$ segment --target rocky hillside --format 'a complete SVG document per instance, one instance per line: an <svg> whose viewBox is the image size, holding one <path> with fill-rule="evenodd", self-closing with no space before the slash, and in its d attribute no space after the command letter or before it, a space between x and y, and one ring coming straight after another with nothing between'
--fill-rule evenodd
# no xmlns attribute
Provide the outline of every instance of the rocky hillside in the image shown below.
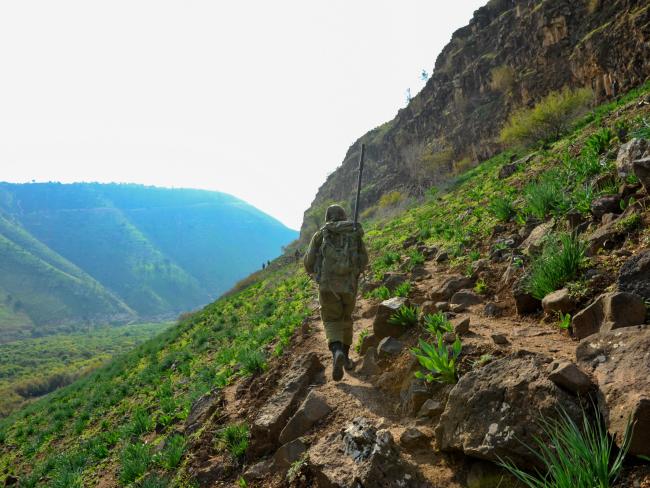
<svg viewBox="0 0 650 488"><path fill-rule="evenodd" d="M490 157L500 150L498 134L508 114L518 107L532 105L551 91L566 87L592 87L598 102L636 86L650 76L650 6L644 0L490 0L487 5L476 11L469 25L457 30L436 60L433 74L423 89L394 119L364 135L350 147L342 164L320 188L312 205L306 212L300 236L305 240L327 205L333 202L349 204L354 193L355 175L361 142L367 144L366 182L362 197L362 208L370 211L389 190L419 196L428 188Z"/></svg>
<svg viewBox="0 0 650 488"><path fill-rule="evenodd" d="M232 196L215 192L147 187L137 185L63 184L52 183L19 185L0 183L0 343L23 337L37 336L79 325L126 321L141 318L175 317L179 313L204 305L227 290L237 281L281 253L281 248L295 238L296 233L269 216Z"/></svg>
<svg viewBox="0 0 650 488"><path fill-rule="evenodd" d="M520 487L500 463L506 459L529 472L545 463L522 443L563 446L575 476L565 485L551 481L541 487L650 487L649 393L650 207L650 85L646 84L589 114L573 132L542 150L501 153L460 176L449 189L393 218L366 226L371 262L354 315L357 369L338 383L329 380L331 363L318 313L316 289L292 254L248 278L235 291L180 322L177 326L85 377L0 421L0 478L6 486L257 487ZM620 458L598 484L585 467ZM586 428L612 453L578 443ZM572 439L567 447L555 428L561 420ZM627 420L634 422L634 431L627 432Z"/></svg>

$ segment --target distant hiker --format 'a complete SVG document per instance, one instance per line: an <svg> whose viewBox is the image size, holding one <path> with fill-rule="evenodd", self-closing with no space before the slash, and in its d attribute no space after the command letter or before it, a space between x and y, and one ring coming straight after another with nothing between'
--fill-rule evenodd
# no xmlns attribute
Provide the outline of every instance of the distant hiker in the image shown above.
<svg viewBox="0 0 650 488"><path fill-rule="evenodd" d="M343 376L343 368L349 371L355 367L349 356L349 350L352 343L353 333L352 313L355 307L359 276L368 264L368 257L362 237L364 232L360 225L348 220L344 209L338 205L331 205L326 212L326 224L314 234L304 258L304 266L308 273L314 277L319 286L319 299L321 310L321 318L323 322L330 350L333 357L333 379L338 382Z"/></svg>
<svg viewBox="0 0 650 488"><path fill-rule="evenodd" d="M262 266L262 270L264 270L266 266L266 263L263 263Z"/></svg>

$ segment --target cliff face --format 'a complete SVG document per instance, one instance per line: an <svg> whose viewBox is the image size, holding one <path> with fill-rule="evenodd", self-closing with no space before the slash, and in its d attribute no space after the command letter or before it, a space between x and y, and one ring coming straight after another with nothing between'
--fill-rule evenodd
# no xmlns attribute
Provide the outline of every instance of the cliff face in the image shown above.
<svg viewBox="0 0 650 488"><path fill-rule="evenodd" d="M342 164L321 186L313 203L305 213L301 233L303 240L312 231L324 206L332 202L350 202L354 191L357 164L361 143L367 144L362 210L377 203L382 194L395 189L415 196L429 186L446 180L454 170L480 162L499 151L498 133L509 113L520 106L532 105L551 91L566 87L592 87L598 102L644 82L650 74L650 5L644 0L492 0L476 11L469 25L457 30L436 60L434 72L425 87L393 120L365 134L350 147Z"/></svg>

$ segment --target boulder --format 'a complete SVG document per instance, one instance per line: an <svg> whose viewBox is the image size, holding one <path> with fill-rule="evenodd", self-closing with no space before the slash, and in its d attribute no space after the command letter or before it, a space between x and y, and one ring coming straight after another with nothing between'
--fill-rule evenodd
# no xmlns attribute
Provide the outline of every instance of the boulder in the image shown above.
<svg viewBox="0 0 650 488"><path fill-rule="evenodd" d="M391 324L389 320L394 313L398 311L401 307L410 305L408 298L402 297L394 297L380 303L373 324L373 331L378 341L388 336L395 337L401 336L406 330L403 326Z"/></svg>
<svg viewBox="0 0 650 488"><path fill-rule="evenodd" d="M296 461L300 459L307 450L307 445L299 439L296 439L280 447L275 453L274 458L275 466L282 470L286 470Z"/></svg>
<svg viewBox="0 0 650 488"><path fill-rule="evenodd" d="M411 272L410 277L412 281L417 281L415 282L423 281L423 280L431 278L431 274L422 266L416 266Z"/></svg>
<svg viewBox="0 0 650 488"><path fill-rule="evenodd" d="M650 148L646 139L640 138L634 138L624 144L622 144L619 150L616 161L616 166L619 176L623 179L625 179L629 176L634 174L633 163L635 161L650 156Z"/></svg>
<svg viewBox="0 0 650 488"><path fill-rule="evenodd" d="M620 224L623 218L629 217L635 211L631 206L624 213L613 220L603 224L586 237L587 244L586 255L593 256L601 249L612 249L618 246L624 242L626 233L625 227Z"/></svg>
<svg viewBox="0 0 650 488"><path fill-rule="evenodd" d="M383 286L384 284L388 289L392 291L406 281L407 281L407 277L405 273L392 272L388 272L383 275L381 282Z"/></svg>
<svg viewBox="0 0 650 488"><path fill-rule="evenodd" d="M429 439L423 432L416 428L408 428L400 435L400 439L399 441L400 445L407 449L418 449L426 447L429 443Z"/></svg>
<svg viewBox="0 0 650 488"><path fill-rule="evenodd" d="M383 360L393 358L397 356L401 353L404 348L404 344L400 341L390 336L386 337L380 341L377 347L377 356L379 360Z"/></svg>
<svg viewBox="0 0 650 488"><path fill-rule="evenodd" d="M444 410L444 406L441 402L428 398L422 405L419 410L417 414L418 417L424 417L431 418L439 416Z"/></svg>
<svg viewBox="0 0 650 488"><path fill-rule="evenodd" d="M437 254L434 260L435 260L436 263L441 263L445 262L449 259L449 255L447 251L442 250L437 253Z"/></svg>
<svg viewBox="0 0 650 488"><path fill-rule="evenodd" d="M650 249L638 253L627 259L620 270L618 278L618 288L622 291L633 293L641 297L646 300L650 300Z"/></svg>
<svg viewBox="0 0 650 488"><path fill-rule="evenodd" d="M492 302L488 302L485 306L483 312L485 316L490 317L498 317L501 315L502 311L501 309L496 303Z"/></svg>
<svg viewBox="0 0 650 488"><path fill-rule="evenodd" d="M360 374L368 376L373 376L379 373L380 369L377 363L377 355L376 348L373 347L368 349L363 357L360 369L358 371Z"/></svg>
<svg viewBox="0 0 650 488"><path fill-rule="evenodd" d="M440 301L442 302L436 302L435 305L437 311L445 312L449 311L450 307L449 303L444 301Z"/></svg>
<svg viewBox="0 0 650 488"><path fill-rule="evenodd" d="M429 483L423 480L417 469L400 456L400 452L389 430L379 430L367 418L357 417L341 431L337 431L323 437L309 452L310 471L313 475L316 486L323 488L335 488L350 487L379 488L398 487L421 488L430 487Z"/></svg>
<svg viewBox="0 0 650 488"><path fill-rule="evenodd" d="M273 469L274 465L273 459L267 459L256 463L246 469L243 474L244 479L248 482L259 481L264 479L268 477Z"/></svg>
<svg viewBox="0 0 650 488"><path fill-rule="evenodd" d="M365 355L367 350L372 348L376 348L378 342L377 337L373 334L368 334L362 338L359 351L360 355Z"/></svg>
<svg viewBox="0 0 650 488"><path fill-rule="evenodd" d="M646 308L643 299L637 295L625 292L613 292L600 295L594 302L574 316L571 322L573 335L578 339L582 339L599 331L603 332L619 328L643 324L646 316Z"/></svg>
<svg viewBox="0 0 650 488"><path fill-rule="evenodd" d="M483 299L480 295L471 290L460 290L451 297L450 302L453 305L463 305L467 307L475 305L482 303Z"/></svg>
<svg viewBox="0 0 650 488"><path fill-rule="evenodd" d="M416 415L420 410L426 401L431 398L432 393L427 384L423 379L417 378L412 378L409 383L407 389L401 393L402 403L402 412L404 415L411 416Z"/></svg>
<svg viewBox="0 0 650 488"><path fill-rule="evenodd" d="M554 220L550 220L535 227L520 246L520 248L524 253L533 254L540 251L547 236L552 230L555 224Z"/></svg>
<svg viewBox="0 0 650 488"><path fill-rule="evenodd" d="M430 293L430 299L434 302L448 301L454 293L462 289L470 287L473 285L473 280L468 277L460 275L453 275L448 278L437 288Z"/></svg>
<svg viewBox="0 0 650 488"><path fill-rule="evenodd" d="M315 391L312 390L281 432L279 438L280 444L285 444L301 436L305 433L317 422L330 413L331 409L324 397Z"/></svg>
<svg viewBox="0 0 650 488"><path fill-rule="evenodd" d="M543 430L539 422L540 418L557 418L559 408L564 409L571 418L579 422L582 416L582 409L578 398L562 389L548 379L546 370L552 359L542 355L521 351L516 354L489 363L481 368L466 373L453 388L449 395L446 406L435 430L437 445L442 451L460 451L466 455L495 462L508 458L525 466L538 466L539 460L525 445L535 446L535 437L543 438Z"/></svg>
<svg viewBox="0 0 650 488"><path fill-rule="evenodd" d="M599 389L598 401L609 431L620 447L629 418L635 424L630 446L629 454L650 456L650 326L641 326L596 334L581 341L576 351L577 363L586 370L591 372L595 378Z"/></svg>
<svg viewBox="0 0 650 488"><path fill-rule="evenodd" d="M513 175L517 170L519 165L515 161L514 163L510 163L503 166L500 170L498 174L498 178L500 179L504 179L509 177Z"/></svg>
<svg viewBox="0 0 650 488"><path fill-rule="evenodd" d="M190 409L190 411L185 421L185 433L188 435L195 432L204 425L207 420L211 417L221 404L222 398L219 391L213 391L202 396L193 403Z"/></svg>
<svg viewBox="0 0 650 488"><path fill-rule="evenodd" d="M594 386L588 375L581 370L576 364L568 361L556 361L551 364L550 368L549 379L559 386L569 391L578 395L585 395Z"/></svg>
<svg viewBox="0 0 650 488"><path fill-rule="evenodd" d="M537 312L541 307L541 301L535 298L526 290L525 283L525 278L521 278L513 285L512 290L514 300L517 312L520 316Z"/></svg>
<svg viewBox="0 0 650 488"><path fill-rule="evenodd" d="M466 317L452 322L454 333L457 335L465 335L469 333L470 329L470 317Z"/></svg>
<svg viewBox="0 0 650 488"><path fill-rule="evenodd" d="M494 343L498 345L505 345L509 344L509 342L507 338L504 334L494 333L490 335Z"/></svg>
<svg viewBox="0 0 650 488"><path fill-rule="evenodd" d="M313 383L316 377L324 368L316 354L312 352L300 356L294 361L289 370L280 380L276 391L260 409L251 426L251 452L256 456L270 451L277 446L278 437L298 405L308 386Z"/></svg>
<svg viewBox="0 0 650 488"><path fill-rule="evenodd" d="M650 194L650 157L645 157L645 158L634 161L633 167L634 173L637 177L641 183L647 194Z"/></svg>
<svg viewBox="0 0 650 488"><path fill-rule="evenodd" d="M595 220L600 220L605 214L610 213L619 213L621 210L620 205L621 199L619 195L604 195L606 196L599 197L593 200L590 207L590 210Z"/></svg>
<svg viewBox="0 0 650 488"><path fill-rule="evenodd" d="M437 312L438 310L435 303L431 301L427 300L428 301L425 301L421 304L420 309L424 315L429 314L433 314Z"/></svg>
<svg viewBox="0 0 650 488"><path fill-rule="evenodd" d="M568 313L572 311L575 307L575 302L571 296L568 289L563 288L545 296L542 302L543 310L549 315L555 312Z"/></svg>

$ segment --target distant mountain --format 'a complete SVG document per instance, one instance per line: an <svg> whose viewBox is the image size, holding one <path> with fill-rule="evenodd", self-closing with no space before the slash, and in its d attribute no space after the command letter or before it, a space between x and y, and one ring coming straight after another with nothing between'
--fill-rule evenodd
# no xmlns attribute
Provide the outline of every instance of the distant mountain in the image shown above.
<svg viewBox="0 0 650 488"><path fill-rule="evenodd" d="M203 305L224 292L237 281L279 254L282 247L297 237L297 233L245 202L226 194L201 190L167 189L129 184L18 184L0 183L0 342L94 323L168 316Z"/></svg>

